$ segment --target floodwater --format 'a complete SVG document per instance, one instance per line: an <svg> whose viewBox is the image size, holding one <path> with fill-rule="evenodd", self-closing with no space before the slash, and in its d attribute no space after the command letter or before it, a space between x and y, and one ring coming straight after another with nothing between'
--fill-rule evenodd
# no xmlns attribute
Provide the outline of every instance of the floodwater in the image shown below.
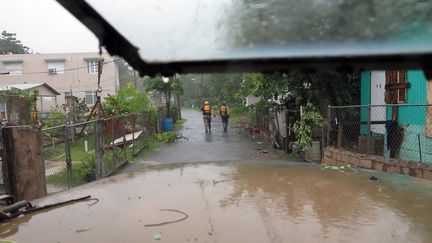
<svg viewBox="0 0 432 243"><path fill-rule="evenodd" d="M204 162L228 161L261 160L287 160L292 159L282 150L273 150L271 144L262 139L260 135L252 135L246 130L235 124L230 120L228 131L224 133L220 116L212 119L212 133L206 134L205 132L202 113L188 109L182 110L182 115L187 121L179 133L190 140L179 139L174 143L164 146L160 149L143 158L138 158L135 162L128 165L123 171L128 172L141 168L150 162L165 163ZM262 153L266 151L269 153Z"/></svg>
<svg viewBox="0 0 432 243"><path fill-rule="evenodd" d="M267 161L259 162L181 164L150 165L139 171L122 174L82 186L63 193L55 194L36 203L40 205L87 195L98 198L100 202L84 201L22 217L0 225L0 238L21 242L43 243L52 242L70 243L83 242L157 242L154 235L160 232L160 242L393 242L432 242L432 182L398 175L366 171L345 171L326 169L310 164ZM161 209L174 209L186 213L188 218L179 222L153 227L144 226L183 218L184 214ZM379 180L373 181L367 179L373 173Z"/></svg>

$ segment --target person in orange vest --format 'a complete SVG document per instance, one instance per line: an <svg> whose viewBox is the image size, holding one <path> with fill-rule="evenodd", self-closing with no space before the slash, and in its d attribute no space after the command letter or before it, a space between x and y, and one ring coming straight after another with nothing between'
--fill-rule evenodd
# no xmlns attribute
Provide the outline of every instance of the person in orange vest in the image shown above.
<svg viewBox="0 0 432 243"><path fill-rule="evenodd" d="M199 109L202 111L205 128L206 133L210 133L211 131L211 122L212 110L211 106L210 106L208 101L205 101L203 106ZM215 116L214 113L213 115Z"/></svg>
<svg viewBox="0 0 432 243"><path fill-rule="evenodd" d="M220 114L222 121L224 132L227 132L228 121L229 117L229 113L228 106L227 107L225 100L220 108Z"/></svg>

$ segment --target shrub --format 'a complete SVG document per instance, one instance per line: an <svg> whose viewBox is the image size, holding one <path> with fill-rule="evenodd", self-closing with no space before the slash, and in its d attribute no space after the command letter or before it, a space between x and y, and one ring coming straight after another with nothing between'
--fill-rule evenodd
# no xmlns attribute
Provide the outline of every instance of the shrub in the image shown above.
<svg viewBox="0 0 432 243"><path fill-rule="evenodd" d="M44 122L44 127L51 127L58 126L66 124L66 116L58 106L51 108L50 113L47 118Z"/></svg>
<svg viewBox="0 0 432 243"><path fill-rule="evenodd" d="M103 103L104 110L110 115L121 115L136 112L144 112L155 113L155 108L150 99L147 93L143 93L136 88L130 83L125 87L124 87L119 91L117 95L113 96L109 95Z"/></svg>
<svg viewBox="0 0 432 243"><path fill-rule="evenodd" d="M295 133L297 139L297 143L299 144L301 150L304 152L307 150L309 144L311 143L312 139L312 131L311 127L314 126L319 126L321 127L323 123L323 118L316 107L309 103L305 107L304 111L303 118L295 123L293 126L293 129Z"/></svg>
<svg viewBox="0 0 432 243"><path fill-rule="evenodd" d="M91 153L88 153L85 159L86 160L82 162L77 165L77 172L80 178L84 179L87 182L94 181L96 178L96 172L95 174L96 168L96 161L95 154Z"/></svg>
<svg viewBox="0 0 432 243"><path fill-rule="evenodd" d="M171 143L175 141L176 137L176 133L171 131L172 132L165 132L159 133L155 135L157 140L164 143Z"/></svg>

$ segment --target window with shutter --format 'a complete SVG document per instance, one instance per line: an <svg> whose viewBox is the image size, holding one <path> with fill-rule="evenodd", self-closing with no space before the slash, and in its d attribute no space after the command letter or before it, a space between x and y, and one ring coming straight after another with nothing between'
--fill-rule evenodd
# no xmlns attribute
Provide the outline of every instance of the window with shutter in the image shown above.
<svg viewBox="0 0 432 243"><path fill-rule="evenodd" d="M386 87L385 85L386 93L386 102L387 104L391 104L406 103L407 101L406 92L410 85L406 80L406 72L404 71L392 70L386 72Z"/></svg>

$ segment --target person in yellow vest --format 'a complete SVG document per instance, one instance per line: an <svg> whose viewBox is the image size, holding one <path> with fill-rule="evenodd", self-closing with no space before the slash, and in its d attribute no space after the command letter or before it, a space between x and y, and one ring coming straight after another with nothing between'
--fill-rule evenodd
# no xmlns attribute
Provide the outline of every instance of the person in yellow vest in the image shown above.
<svg viewBox="0 0 432 243"><path fill-rule="evenodd" d="M225 100L220 108L220 114L222 121L224 132L227 132L228 121L229 117L229 112L228 105L227 107Z"/></svg>
<svg viewBox="0 0 432 243"><path fill-rule="evenodd" d="M208 101L205 101L203 106L199 109L202 111L205 128L206 133L210 133L211 131L211 118L212 114L215 116L212 111L212 110L211 106L210 106Z"/></svg>

